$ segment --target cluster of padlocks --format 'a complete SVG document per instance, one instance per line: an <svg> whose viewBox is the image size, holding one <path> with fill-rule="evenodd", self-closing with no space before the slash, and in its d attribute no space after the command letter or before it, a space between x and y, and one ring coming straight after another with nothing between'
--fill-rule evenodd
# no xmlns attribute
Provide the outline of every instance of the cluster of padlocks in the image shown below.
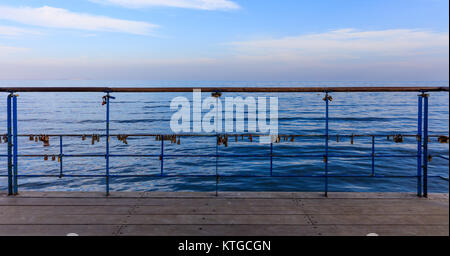
<svg viewBox="0 0 450 256"><path fill-rule="evenodd" d="M30 141L41 142L43 142L43 146L46 147L50 146L50 136L46 135L30 135L29 138Z"/></svg>
<svg viewBox="0 0 450 256"><path fill-rule="evenodd" d="M58 162L61 162L61 156L57 155L59 156L55 155L50 155L52 161L55 161L57 159ZM47 161L49 159L49 155L44 155L44 161Z"/></svg>
<svg viewBox="0 0 450 256"><path fill-rule="evenodd" d="M173 135L156 135L155 138L156 141L160 141L164 140L165 141L169 141L173 144L181 145L181 136Z"/></svg>
<svg viewBox="0 0 450 256"><path fill-rule="evenodd" d="M229 137L234 137L234 141L237 142L239 141L239 136L241 141L246 141L253 142L255 136L264 136L262 135L253 135L250 134L246 135L217 135L217 145L223 145L228 148ZM173 144L181 144L181 135L155 135L155 140L158 141L164 140L165 141L169 141ZM271 135L272 143L289 142L295 142L296 135ZM29 141L42 142L44 147L50 146L50 135L40 134L42 135L29 135ZM387 135L386 138L388 141L392 141L396 143L404 143L404 135L397 134L395 135ZM100 135L96 134L90 135L81 135L82 140L85 141L87 137L91 137L91 143L93 146L96 142L100 142ZM131 135L116 135L117 139L125 144L128 144L127 138ZM449 143L449 136L440 136L436 139L440 143ZM7 143L8 141L8 137L5 133L0 139L0 142ZM351 134L353 135L348 136L350 139L350 144L354 144L355 138L357 135ZM340 141L340 135L332 135L336 137L336 142L339 143ZM415 136L418 142L421 138L420 136ZM431 138L428 136L428 142L431 142Z"/></svg>

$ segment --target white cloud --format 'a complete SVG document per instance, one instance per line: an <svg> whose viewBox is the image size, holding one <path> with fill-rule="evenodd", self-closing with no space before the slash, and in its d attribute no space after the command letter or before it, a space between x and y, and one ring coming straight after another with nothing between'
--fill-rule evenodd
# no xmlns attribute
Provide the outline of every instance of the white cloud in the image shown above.
<svg viewBox="0 0 450 256"><path fill-rule="evenodd" d="M413 29L407 30L401 29L374 31L360 31L352 29L344 29L329 32L299 36L238 42L231 43L233 50L230 55L224 48L221 55L209 56L205 53L196 55L206 58L191 58L187 55L179 54L175 60L169 56L157 58L144 51L137 58L134 54L118 56L113 52L103 52L101 56L109 56L107 60L102 57L88 55L84 57L45 56L44 60L39 55L10 58L0 58L0 79L109 79L192 80L246 80L273 81L278 80L301 81L310 80L325 81L343 80L402 81L425 81L448 80L449 66L448 33L443 33Z"/></svg>
<svg viewBox="0 0 450 256"><path fill-rule="evenodd" d="M353 29L342 29L324 33L312 34L274 39L251 40L231 43L238 55L245 58L275 58L283 60L303 60L311 61L370 58L402 57L412 56L448 53L449 41L449 34L422 30L400 29L372 31L361 31Z"/></svg>
<svg viewBox="0 0 450 256"><path fill-rule="evenodd" d="M13 21L25 24L46 27L76 29L94 31L102 31L119 32L143 35L148 35L156 27L156 25L144 22L118 19L102 16L98 16L82 13L77 13L71 12L65 9L57 8L46 6L38 8L24 7L18 7L0 6L0 19Z"/></svg>
<svg viewBox="0 0 450 256"><path fill-rule="evenodd" d="M13 37L21 36L26 35L41 35L42 33L38 31L11 26L6 26L0 25L0 36Z"/></svg>
<svg viewBox="0 0 450 256"><path fill-rule="evenodd" d="M160 6L173 7L193 9L208 10L225 10L238 9L241 7L233 1L225 0L90 0L93 2L111 4L118 5L129 8L138 8L154 6Z"/></svg>

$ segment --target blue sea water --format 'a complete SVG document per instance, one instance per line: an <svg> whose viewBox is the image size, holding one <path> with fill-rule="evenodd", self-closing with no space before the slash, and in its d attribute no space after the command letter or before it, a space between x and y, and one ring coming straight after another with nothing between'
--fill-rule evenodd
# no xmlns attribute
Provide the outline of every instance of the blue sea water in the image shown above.
<svg viewBox="0 0 450 256"><path fill-rule="evenodd" d="M417 93L332 93L333 100L330 104L330 134L417 134ZM103 93L20 93L18 100L18 134L104 134L105 124L105 107L101 105ZM184 96L192 100L192 93L115 93L111 105L111 134L171 133L169 122L174 111L170 109L170 101L177 96ZM172 87L272 86L448 86L448 82L246 82L130 81L87 81L60 80L56 81L0 81L0 86L65 86L134 87ZM268 94L262 93L257 96L279 96L279 134L323 134L325 125L323 93L284 93ZM111 179L111 191L215 191L216 177L172 177L156 178L131 177ZM219 183L219 191L324 191L324 178L273 177L255 178L222 177ZM329 191L416 191L417 178L347 178L329 178ZM105 189L105 178L39 178L19 178L19 190L101 191ZM239 158L219 158L218 171L220 175L268 175L270 171L270 158ZM164 160L164 171L166 175L183 174L193 174L200 175L215 174L215 158L201 157L171 157ZM273 158L273 175L319 175L324 173L323 158ZM111 174L160 174L160 158L111 157ZM449 93L430 93L430 134L449 135ZM128 145L111 138L111 154L160 154L160 143L149 137L129 137ZM330 175L371 175L371 158L329 158L329 171ZM400 176L416 175L418 161L414 158L377 158L375 164L376 174ZM166 143L165 154L215 154L215 137L207 138L183 138L180 145ZM301 138L293 142L283 142L274 145L274 154L324 154L324 138ZM105 158L81 157L66 157L63 162L64 174L105 174ZM45 161L41 158L21 157L18 162L19 174L40 174L59 175L59 163L55 161ZM449 177L449 161L435 156L449 156L449 144L439 144L435 138L430 142L430 152L434 157L429 166L429 175ZM332 137L330 141L330 153L349 154L371 154L371 137L355 138L354 145L347 139L341 139L338 144ZM64 154L104 154L105 138L93 146L89 139L82 141L80 137L64 137ZM406 138L404 143L394 143L383 138L376 138L376 152L382 154L416 154L416 138ZM247 141L235 143L233 138L227 147L219 146L219 154L268 154L269 146ZM49 147L43 147L41 143L30 142L28 138L22 137L18 141L20 154L59 154L58 138L51 138ZM448 181L440 178L430 178L429 183L429 192L448 192ZM6 92L0 103L0 134L6 134ZM6 143L1 143L0 148L0 175L7 175ZM0 190L7 190L7 179L0 176ZM246 96L250 94L227 93L226 96ZM210 96L204 92L203 97Z"/></svg>

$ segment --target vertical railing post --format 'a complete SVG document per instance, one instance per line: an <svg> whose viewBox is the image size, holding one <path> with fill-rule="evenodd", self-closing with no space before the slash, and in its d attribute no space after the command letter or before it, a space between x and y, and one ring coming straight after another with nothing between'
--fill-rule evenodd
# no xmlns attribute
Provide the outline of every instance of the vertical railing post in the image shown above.
<svg viewBox="0 0 450 256"><path fill-rule="evenodd" d="M424 115L423 136L423 196L426 197L428 196L428 115L429 117L428 108L428 100L429 94L423 94L424 102Z"/></svg>
<svg viewBox="0 0 450 256"><path fill-rule="evenodd" d="M12 165L13 167L12 158L12 120L11 105L11 101L13 93L12 93L7 96L7 131L8 161L8 195L12 195L13 193L13 184Z"/></svg>
<svg viewBox="0 0 450 256"><path fill-rule="evenodd" d="M216 135L216 149L215 166L216 183L215 186L215 195L217 198L218 194L218 186L219 182L218 167L219 146L219 142L218 144L219 139L219 135ZM217 116L216 114L216 118L217 119ZM217 104L216 107L217 109ZM218 121L216 120L216 122ZM217 129L217 127L215 128ZM216 131L217 134L217 130Z"/></svg>
<svg viewBox="0 0 450 256"><path fill-rule="evenodd" d="M371 175L372 177L375 176L375 136L372 136L372 142L371 142L372 144L371 153L372 151L371 156Z"/></svg>
<svg viewBox="0 0 450 256"><path fill-rule="evenodd" d="M420 198L422 195L422 119L423 99L422 95L418 95L418 111L417 132L417 194Z"/></svg>
<svg viewBox="0 0 450 256"><path fill-rule="evenodd" d="M12 108L13 114L12 112L13 118L13 182L14 186L13 187L13 191L14 195L18 195L18 148L17 127L17 95L12 95L13 104Z"/></svg>
<svg viewBox="0 0 450 256"><path fill-rule="evenodd" d="M110 99L114 99L114 97L110 96L110 92L106 92L106 94L103 98L103 103L101 104L106 104L106 152L105 156L106 160L106 176L105 180L106 184L106 195L108 196L110 193L110 189L109 170L110 172L109 160L110 156L109 151L110 129Z"/></svg>
<svg viewBox="0 0 450 256"><path fill-rule="evenodd" d="M326 103L325 123L325 154L324 158L325 168L325 196L328 196L328 162L329 138L329 102L330 98L328 94L328 92L327 91L324 99Z"/></svg>
<svg viewBox="0 0 450 256"><path fill-rule="evenodd" d="M220 178L218 170L219 154L219 120L218 122L219 114L219 99L222 95L222 93L218 91L216 91L211 94L212 97L216 98L216 107L215 105L216 111L215 122L216 126L215 130L216 136L216 148L215 167L216 182L215 187L215 196L218 197L219 181ZM221 131L222 127L220 127Z"/></svg>
<svg viewBox="0 0 450 256"><path fill-rule="evenodd" d="M271 140L270 147L270 175L272 178L273 174L273 143Z"/></svg>
<svg viewBox="0 0 450 256"><path fill-rule="evenodd" d="M58 158L60 165L60 169L59 178L62 178L63 176L63 137L61 134L59 137L59 158Z"/></svg>
<svg viewBox="0 0 450 256"><path fill-rule="evenodd" d="M161 145L160 162L160 176L164 176L164 171L163 173L164 169L164 135L161 135Z"/></svg>

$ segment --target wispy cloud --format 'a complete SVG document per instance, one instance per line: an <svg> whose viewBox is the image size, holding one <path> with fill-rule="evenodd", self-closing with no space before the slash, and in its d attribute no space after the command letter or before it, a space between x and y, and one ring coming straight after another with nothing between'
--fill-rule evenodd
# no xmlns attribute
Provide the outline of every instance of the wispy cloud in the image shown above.
<svg viewBox="0 0 450 256"><path fill-rule="evenodd" d="M272 39L250 40L231 43L232 50L231 55L223 48L223 55L198 58L180 55L175 59L165 57L155 58L143 52L139 57L131 56L124 58L111 54L109 59L93 56L69 58L46 56L44 60L40 57L10 58L0 58L0 79L52 79L73 78L96 79L142 79L165 80L289 80L293 81L310 80L387 80L421 81L448 80L449 61L448 48L448 33L444 33L414 29L406 30L402 29L371 31L363 31L352 29L343 29L330 32Z"/></svg>
<svg viewBox="0 0 450 256"><path fill-rule="evenodd" d="M355 59L372 57L375 58L408 56L413 56L431 54L448 53L449 41L449 34L424 30L402 29L383 30L373 31L362 31L354 29L341 29L329 32L271 39L252 40L230 43L238 55L242 57L267 58L274 58L288 60L324 60Z"/></svg>
<svg viewBox="0 0 450 256"><path fill-rule="evenodd" d="M160 6L173 7L193 9L208 10L227 10L238 9L241 7L236 3L229 0L90 0L93 2L111 4L117 5L129 8L139 8L155 6Z"/></svg>
<svg viewBox="0 0 450 256"><path fill-rule="evenodd" d="M34 30L28 29L12 26L6 26L0 25L0 36L9 37L16 37L26 35L41 35L42 33L38 31Z"/></svg>
<svg viewBox="0 0 450 256"><path fill-rule="evenodd" d="M117 19L103 16L99 16L82 13L71 12L65 9L46 6L38 8L26 7L20 7L0 6L0 19L12 21L30 25L55 28L76 29L94 31L104 31L128 33L142 35L147 35L151 33L153 29L157 27L156 25L145 22Z"/></svg>

